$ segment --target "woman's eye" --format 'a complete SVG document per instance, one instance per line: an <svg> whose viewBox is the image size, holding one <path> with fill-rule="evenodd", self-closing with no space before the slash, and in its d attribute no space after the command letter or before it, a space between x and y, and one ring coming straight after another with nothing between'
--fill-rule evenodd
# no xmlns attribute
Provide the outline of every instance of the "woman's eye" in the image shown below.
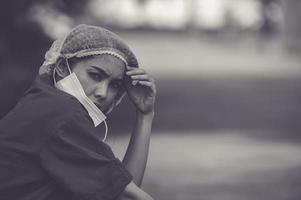
<svg viewBox="0 0 301 200"><path fill-rule="evenodd" d="M96 81L98 81L102 80L102 76L98 73L91 73L93 72L89 73L89 74L92 78L93 79Z"/></svg>

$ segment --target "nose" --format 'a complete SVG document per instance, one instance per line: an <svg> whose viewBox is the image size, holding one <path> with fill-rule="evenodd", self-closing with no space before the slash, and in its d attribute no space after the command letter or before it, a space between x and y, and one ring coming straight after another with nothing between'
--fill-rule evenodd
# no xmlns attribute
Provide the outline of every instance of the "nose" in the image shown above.
<svg viewBox="0 0 301 200"><path fill-rule="evenodd" d="M102 83L100 83L96 86L94 94L95 96L98 100L102 100L106 99L108 91L108 84L104 82Z"/></svg>

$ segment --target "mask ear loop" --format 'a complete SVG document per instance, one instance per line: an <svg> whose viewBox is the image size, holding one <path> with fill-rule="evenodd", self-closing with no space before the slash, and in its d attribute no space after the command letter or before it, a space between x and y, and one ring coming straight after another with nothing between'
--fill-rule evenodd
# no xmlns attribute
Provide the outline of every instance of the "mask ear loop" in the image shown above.
<svg viewBox="0 0 301 200"><path fill-rule="evenodd" d="M65 63L66 61L67 68L70 74L72 74L72 72L70 68L69 63L67 58L65 58Z"/></svg>
<svg viewBox="0 0 301 200"><path fill-rule="evenodd" d="M65 63L66 61L67 68L70 74L72 74L72 72L69 65L68 59L64 57L65 59ZM56 83L57 82L55 77L56 65L53 70L53 74L52 74L54 82Z"/></svg>
<svg viewBox="0 0 301 200"><path fill-rule="evenodd" d="M54 84L58 83L57 82L55 76L55 72L56 68L54 67L52 75L53 76Z"/></svg>
<svg viewBox="0 0 301 200"><path fill-rule="evenodd" d="M107 120L104 120L105 130L105 134L103 140L102 138L102 142L105 142L106 139L108 134L108 127L106 121Z"/></svg>

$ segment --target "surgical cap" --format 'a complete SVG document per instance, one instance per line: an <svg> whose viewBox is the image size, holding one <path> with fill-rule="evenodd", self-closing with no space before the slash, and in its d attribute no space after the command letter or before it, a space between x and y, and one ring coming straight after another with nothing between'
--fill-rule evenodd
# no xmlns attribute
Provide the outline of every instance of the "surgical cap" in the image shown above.
<svg viewBox="0 0 301 200"><path fill-rule="evenodd" d="M45 55L45 59L42 65L39 70L39 74L43 74L46 73L51 74L56 63L58 59L63 58L67 59L75 57L79 58L87 56L99 55L104 54L108 54L116 57L123 61L127 65L133 67L138 67L138 62L136 57L130 49L122 40L122 39L112 32L103 28L95 26L89 25L81 24L72 29L69 33L62 38L55 40L50 48Z"/></svg>

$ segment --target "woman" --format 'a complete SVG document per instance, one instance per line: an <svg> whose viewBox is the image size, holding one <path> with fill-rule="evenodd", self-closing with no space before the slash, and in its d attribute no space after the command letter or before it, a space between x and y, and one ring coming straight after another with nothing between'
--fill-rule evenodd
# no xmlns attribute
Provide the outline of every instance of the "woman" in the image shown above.
<svg viewBox="0 0 301 200"><path fill-rule="evenodd" d="M114 33L99 27L87 25L79 25L73 29L62 39L55 41L45 57L45 61L39 71L39 75L29 90L27 90L16 106L0 121L0 199L37 199L42 200L91 199L152 199L149 195L140 189L147 159L152 122L154 115L154 106L156 91L153 79L142 69L138 67L137 59L127 45ZM119 104L126 92L136 108L136 120L131 137L124 159L121 163L113 154L110 147L100 140L95 128L100 124L106 125L105 121L106 115L112 111L115 106Z"/></svg>

